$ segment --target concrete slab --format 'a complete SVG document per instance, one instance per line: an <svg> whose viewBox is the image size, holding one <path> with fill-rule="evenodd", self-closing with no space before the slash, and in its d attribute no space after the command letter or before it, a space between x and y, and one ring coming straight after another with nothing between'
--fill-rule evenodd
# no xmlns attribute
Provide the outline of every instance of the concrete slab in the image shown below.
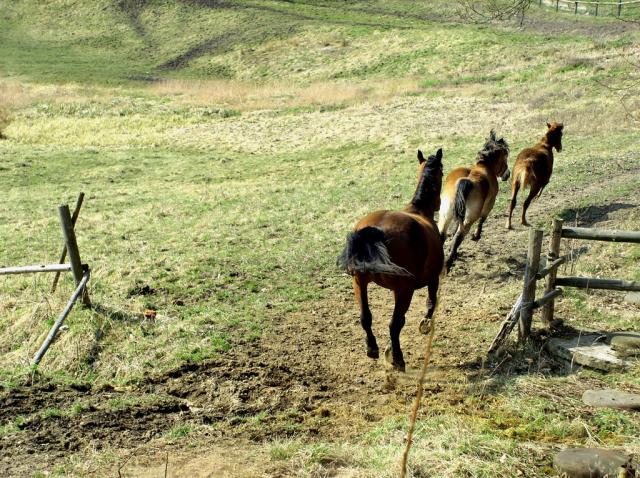
<svg viewBox="0 0 640 478"><path fill-rule="evenodd" d="M637 305L640 305L640 292L629 292L625 295L624 300L625 302Z"/></svg>
<svg viewBox="0 0 640 478"><path fill-rule="evenodd" d="M561 476L572 478L605 478L630 477L635 476L635 468L632 463L632 457L624 451L616 450L608 450L593 448L574 448L564 450L554 457L554 466Z"/></svg>
<svg viewBox="0 0 640 478"><path fill-rule="evenodd" d="M547 343L547 348L550 353L561 358L576 364L605 371L610 371L621 370L631 364L616 356L608 343L606 343L607 336L599 334L590 334L566 338L552 338Z"/></svg>
<svg viewBox="0 0 640 478"><path fill-rule="evenodd" d="M582 397L583 402L587 405L597 407L613 408L627 410L640 410L640 395L635 394L613 389L605 389L603 390L589 390L585 391Z"/></svg>
<svg viewBox="0 0 640 478"><path fill-rule="evenodd" d="M640 355L640 334L633 332L621 332L617 333L611 334L610 343L611 347L620 358L631 357Z"/></svg>

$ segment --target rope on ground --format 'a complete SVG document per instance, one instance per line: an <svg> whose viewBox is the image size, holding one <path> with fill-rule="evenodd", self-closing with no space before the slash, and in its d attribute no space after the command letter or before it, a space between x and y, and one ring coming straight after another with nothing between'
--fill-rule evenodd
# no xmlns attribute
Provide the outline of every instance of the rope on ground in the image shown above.
<svg viewBox="0 0 640 478"><path fill-rule="evenodd" d="M406 444L401 464L401 471L400 478L406 478L408 458L411 448L414 430L423 392L423 386L427 368L430 360L433 339L435 331L435 322L434 315L431 319L430 330L426 347L424 359L417 385L417 395L412 410Z"/></svg>

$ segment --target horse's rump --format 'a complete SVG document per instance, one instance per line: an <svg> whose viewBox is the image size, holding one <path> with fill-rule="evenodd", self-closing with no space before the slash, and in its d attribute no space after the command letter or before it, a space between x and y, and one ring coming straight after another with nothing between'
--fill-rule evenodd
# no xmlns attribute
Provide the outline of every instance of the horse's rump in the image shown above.
<svg viewBox="0 0 640 478"><path fill-rule="evenodd" d="M366 226L348 235L346 245L342 253L338 258L337 263L339 267L351 275L360 274L385 274L403 276L412 276L405 268L399 266L392 261L387 247L385 233L381 228L373 226Z"/></svg>
<svg viewBox="0 0 640 478"><path fill-rule="evenodd" d="M466 211L466 201L474 186L473 182L467 178L461 178L457 183L454 207L455 215L456 219L460 224L464 222Z"/></svg>
<svg viewBox="0 0 640 478"><path fill-rule="evenodd" d="M524 189L536 183L538 179L533 165L530 161L525 161L521 163L516 163L514 168L513 179L513 186L518 185L518 187Z"/></svg>

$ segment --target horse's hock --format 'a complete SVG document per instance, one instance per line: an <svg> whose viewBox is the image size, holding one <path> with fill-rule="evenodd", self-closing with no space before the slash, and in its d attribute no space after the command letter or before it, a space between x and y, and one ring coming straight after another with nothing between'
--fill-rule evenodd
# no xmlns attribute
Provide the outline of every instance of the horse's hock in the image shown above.
<svg viewBox="0 0 640 478"><path fill-rule="evenodd" d="M524 342L530 335L533 313L538 307L542 309L541 320L544 326L548 327L553 323L554 313L554 300L563 294L563 290L559 286L587 289L598 289L627 291L626 301L630 302L637 301L640 290L640 282L611 279L576 277L557 277L557 268L567 261L567 256L559 257L561 238L615 242L640 243L640 231L622 231L572 227L565 227L561 219L554 219L547 256L541 259L543 231L534 229L530 231L527 259L524 276L523 290L490 347L489 352L493 352L506 342L509 334L517 324L519 328L519 339ZM640 356L640 333L630 332L609 333L594 331L578 331L568 336L551 338L547 343L547 350L552 354L574 365L584 366L605 371L622 369L638 360ZM537 281L545 278L545 294L536 300L535 296Z"/></svg>

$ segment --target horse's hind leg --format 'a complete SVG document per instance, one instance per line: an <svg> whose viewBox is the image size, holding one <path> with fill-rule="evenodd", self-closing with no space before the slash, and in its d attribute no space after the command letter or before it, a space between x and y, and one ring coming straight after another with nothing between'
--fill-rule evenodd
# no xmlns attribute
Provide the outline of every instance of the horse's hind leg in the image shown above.
<svg viewBox="0 0 640 478"><path fill-rule="evenodd" d="M472 236L471 235L471 240L476 241L478 241L481 237L483 225L486 219L486 217L485 216L481 216L478 223L476 230Z"/></svg>
<svg viewBox="0 0 640 478"><path fill-rule="evenodd" d="M428 290L427 311L424 319L420 322L419 329L421 333L426 334L430 332L432 324L432 318L436 308L437 304L437 293L439 285L439 276L435 276L437 277L428 285Z"/></svg>
<svg viewBox="0 0 640 478"><path fill-rule="evenodd" d="M526 212L530 204L538 193L539 193L541 188L534 185L532 185L529 194L524 203L523 206L521 222L523 226L530 226L526 219Z"/></svg>
<svg viewBox="0 0 640 478"><path fill-rule="evenodd" d="M355 295L360 307L361 313L360 318L361 324L366 333L367 347L367 356L376 359L379 357L379 349L374 335L372 331L372 315L369 307L367 290L368 282L364 281L357 275L353 277L353 286Z"/></svg>
<svg viewBox="0 0 640 478"><path fill-rule="evenodd" d="M468 233L471 226L470 224L461 224L458 228L456 234L454 235L453 242L449 255L446 261L446 271L449 272L453 263L457 257L457 252L459 247L467 233Z"/></svg>
<svg viewBox="0 0 640 478"><path fill-rule="evenodd" d="M438 226L440 234L441 242L444 244L450 224L453 219L453 208L449 207L448 203L440 207L440 212Z"/></svg>
<svg viewBox="0 0 640 478"><path fill-rule="evenodd" d="M389 325L391 344L385 351L385 359L390 362L395 369L404 372L405 370L405 363L401 349L399 337L401 331L405 324L405 315L410 305L413 294L413 289L405 289L400 291L394 290L395 300L395 305L392 319Z"/></svg>
<svg viewBox="0 0 640 478"><path fill-rule="evenodd" d="M512 195L510 203L508 217L506 225L507 229L512 229L511 220L512 222L512 213L515 208L517 200L517 195L520 188L520 184L518 180L514 177L514 181L512 187ZM513 175L515 176L515 171Z"/></svg>

